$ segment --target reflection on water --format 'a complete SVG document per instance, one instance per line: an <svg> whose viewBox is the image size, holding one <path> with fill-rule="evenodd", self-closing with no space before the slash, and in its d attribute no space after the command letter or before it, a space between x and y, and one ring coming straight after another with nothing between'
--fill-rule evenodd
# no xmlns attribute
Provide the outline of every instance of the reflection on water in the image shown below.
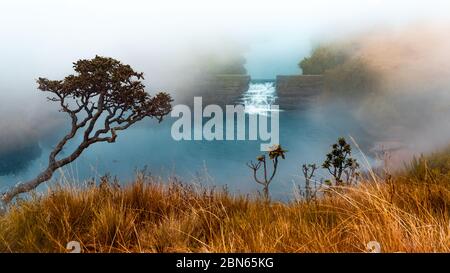
<svg viewBox="0 0 450 273"><path fill-rule="evenodd" d="M146 166L153 175L164 178L175 175L184 181L228 186L231 191L252 192L258 189L246 164L250 160L254 160L260 153L260 142L247 140L235 141L176 141L172 139L170 132L174 119L168 118L160 124L154 121L147 120L121 133L114 144L102 143L91 146L72 164L65 167L63 172L56 172L55 177L63 175L70 180L81 181L108 173L119 178L124 183L133 179L136 169L142 169ZM340 136L354 135L357 140L362 133L356 122L343 115L323 115L320 108L314 107L295 112L285 111L280 112L280 144L288 150L286 159L280 162L278 172L271 186L271 192L275 198L290 198L293 194L293 186L303 181L300 169L301 163L321 163L331 144ZM276 97L276 92L273 81L253 83L242 99L244 103L253 113L269 110ZM0 190L4 190L7 186L35 177L46 165L50 148L43 147L42 155L25 171L14 176L0 176ZM72 149L68 146L67 152Z"/></svg>

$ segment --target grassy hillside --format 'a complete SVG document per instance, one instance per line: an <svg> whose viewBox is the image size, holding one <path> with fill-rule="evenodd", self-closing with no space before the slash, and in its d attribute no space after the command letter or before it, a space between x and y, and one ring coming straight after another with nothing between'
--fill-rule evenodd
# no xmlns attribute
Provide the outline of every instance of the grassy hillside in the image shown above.
<svg viewBox="0 0 450 273"><path fill-rule="evenodd" d="M105 180L98 186L73 187L69 186L55 187L42 197L35 196L14 206L8 213L0 218L0 252L63 252L68 241L80 241L83 252L292 252L365 252L368 241L379 241L382 252L450 252L450 173L430 168L428 162L438 162L444 171L449 169L449 153L435 155L431 158L417 160L408 172L386 179L373 177L351 188L333 188L315 202L295 201L288 203L271 202L266 204L263 200L242 195L232 195L226 191L189 186L173 181L163 184L139 174L135 182L121 188Z"/></svg>

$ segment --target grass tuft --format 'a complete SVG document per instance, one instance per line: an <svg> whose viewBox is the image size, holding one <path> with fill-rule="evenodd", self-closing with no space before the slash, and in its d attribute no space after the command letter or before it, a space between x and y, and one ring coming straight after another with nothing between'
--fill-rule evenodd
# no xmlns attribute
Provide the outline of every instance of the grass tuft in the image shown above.
<svg viewBox="0 0 450 273"><path fill-rule="evenodd" d="M139 174L133 183L120 187L104 181L100 186L55 186L42 196L34 195L28 199L19 201L5 215L0 217L0 252L65 252L66 243L74 240L80 242L83 252L364 252L369 241L380 242L382 252L450 252L450 176L447 165L436 162L440 156L434 156L431 170L426 159L416 160L408 171L386 179L377 178L377 182L368 180L351 187L337 187L327 191L322 197L313 202L295 201L284 203L274 201L267 203L263 199L231 194L227 191L183 184L176 181L163 183Z"/></svg>

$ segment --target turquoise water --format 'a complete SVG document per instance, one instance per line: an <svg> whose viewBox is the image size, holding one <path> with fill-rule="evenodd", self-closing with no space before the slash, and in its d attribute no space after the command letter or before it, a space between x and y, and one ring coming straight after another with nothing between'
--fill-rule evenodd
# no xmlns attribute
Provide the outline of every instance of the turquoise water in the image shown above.
<svg viewBox="0 0 450 273"><path fill-rule="evenodd" d="M254 160L260 153L260 141L176 141L172 139L170 132L174 118L168 118L160 124L148 120L135 127L121 133L114 144L100 143L88 149L74 162L56 174L55 178L64 177L68 180L81 182L90 178L96 178L107 173L118 178L125 183L132 180L137 170L145 169L153 175L165 178L176 175L181 181L213 185L227 185L230 190L243 193L255 192L259 187L253 180L251 171L245 164L250 160ZM279 171L271 186L271 191L274 197L283 199L292 197L294 186L303 183L300 166L305 163L321 163L331 144L340 136L353 135L356 139L364 137L364 131L344 114L330 116L324 113L323 108L311 107L292 112L284 111L279 112L280 126L280 143L288 151L286 159L280 162ZM247 112L251 114L267 112L277 96L273 81L269 80L252 81L248 91L244 93L240 100L246 107ZM2 190L15 183L32 178L45 167L50 149L42 145L42 154L27 169L14 175L0 177Z"/></svg>

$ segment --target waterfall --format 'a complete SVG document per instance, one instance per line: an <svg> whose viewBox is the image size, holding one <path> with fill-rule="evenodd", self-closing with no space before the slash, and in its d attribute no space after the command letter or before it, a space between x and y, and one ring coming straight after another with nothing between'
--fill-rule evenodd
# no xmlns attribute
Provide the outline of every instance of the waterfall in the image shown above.
<svg viewBox="0 0 450 273"><path fill-rule="evenodd" d="M250 114L266 114L270 112L275 110L270 108L275 102L277 98L276 93L274 82L266 81L267 82L250 83L248 90L243 94L242 101L245 107L246 112Z"/></svg>

